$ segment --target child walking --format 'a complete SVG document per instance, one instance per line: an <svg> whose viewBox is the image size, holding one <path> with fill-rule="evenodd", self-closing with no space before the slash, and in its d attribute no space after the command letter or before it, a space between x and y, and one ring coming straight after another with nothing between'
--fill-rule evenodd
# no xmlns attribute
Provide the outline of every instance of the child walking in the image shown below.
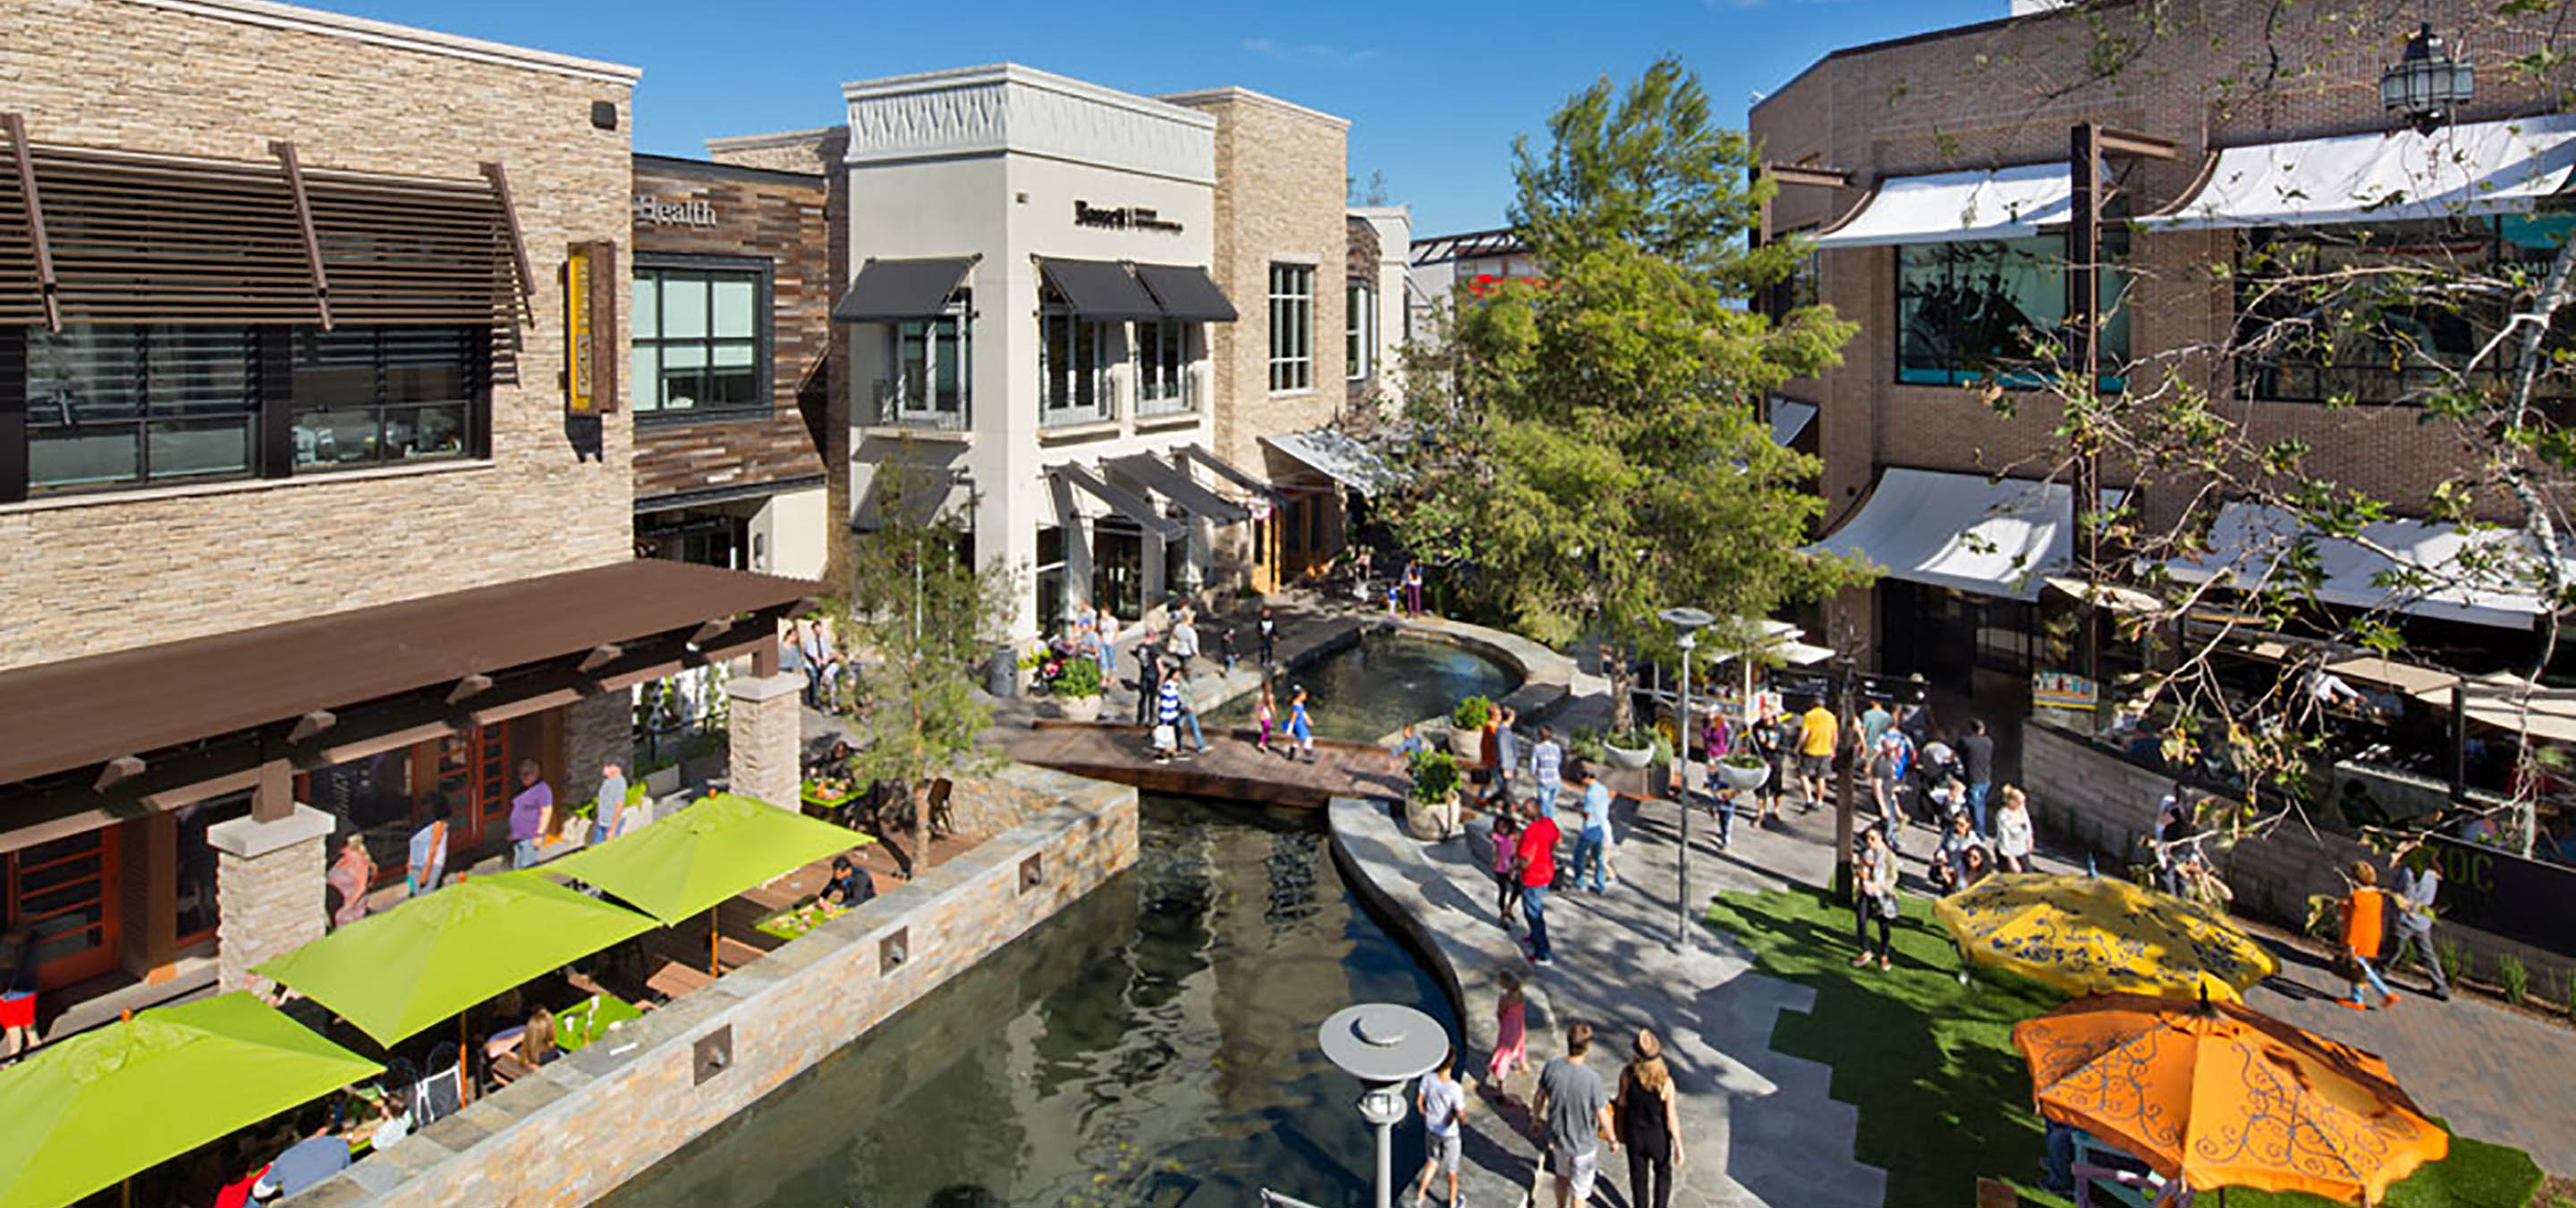
<svg viewBox="0 0 2576 1208"><path fill-rule="evenodd" d="M1488 1085L1498 1098L1509 1099L1504 1082L1509 1074L1528 1071L1525 1022L1526 1002L1518 974L1506 968L1498 973L1501 995L1497 1008L1497 1036L1489 1067Z"/></svg>
<svg viewBox="0 0 2576 1208"><path fill-rule="evenodd" d="M1513 864L1521 827L1516 811L1506 799L1497 805L1493 827L1494 858L1491 867L1499 886L1498 919L1508 932L1512 932L1514 916L1520 904L1521 894L1520 878Z"/></svg>
<svg viewBox="0 0 2576 1208"><path fill-rule="evenodd" d="M1260 690L1254 716L1258 731L1257 749L1263 753L1269 753L1271 736L1276 719L1276 707L1274 695L1266 679Z"/></svg>
<svg viewBox="0 0 2576 1208"><path fill-rule="evenodd" d="M1301 752L1309 763L1315 759L1312 728L1307 705L1308 696L1306 690L1299 686L1293 689L1287 729L1294 746L1285 753L1293 761Z"/></svg>

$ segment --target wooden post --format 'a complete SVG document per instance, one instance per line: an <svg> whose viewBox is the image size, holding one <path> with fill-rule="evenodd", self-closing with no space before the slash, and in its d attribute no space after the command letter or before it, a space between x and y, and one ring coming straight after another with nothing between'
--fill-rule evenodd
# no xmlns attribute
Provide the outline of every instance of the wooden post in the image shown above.
<svg viewBox="0 0 2576 1208"><path fill-rule="evenodd" d="M2067 323L2075 343L2075 372L2080 375L2080 397L2092 398L2100 389L2100 332L2103 318L2099 304L2101 243L2103 143L2101 126L2087 121L2073 125L2070 136L2070 178L2072 186L2072 212L2067 234ZM2080 524L2084 580L2090 585L2099 569L2099 524L2085 519L2098 506L2100 469L2097 442L2088 438L2076 452L2077 477L2074 510ZM2088 589L2081 606L2080 651L2086 678L2100 688L2100 608Z"/></svg>
<svg viewBox="0 0 2576 1208"><path fill-rule="evenodd" d="M721 977L720 958L720 935L717 916L717 907L710 907L707 914L710 936L710 977Z"/></svg>

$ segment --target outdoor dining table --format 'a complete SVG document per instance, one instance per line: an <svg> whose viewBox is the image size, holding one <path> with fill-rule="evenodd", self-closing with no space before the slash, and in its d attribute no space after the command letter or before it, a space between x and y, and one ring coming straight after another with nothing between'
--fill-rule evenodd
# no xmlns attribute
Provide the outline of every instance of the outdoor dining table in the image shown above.
<svg viewBox="0 0 2576 1208"><path fill-rule="evenodd" d="M642 1012L631 1004L612 995L596 994L583 1002L556 1015L557 1046L565 1052L575 1051L606 1036L615 1025L642 1017Z"/></svg>
<svg viewBox="0 0 2576 1208"><path fill-rule="evenodd" d="M762 919L754 925L756 931L782 939L795 939L826 922L847 913L847 907L827 903L816 900L782 910Z"/></svg>

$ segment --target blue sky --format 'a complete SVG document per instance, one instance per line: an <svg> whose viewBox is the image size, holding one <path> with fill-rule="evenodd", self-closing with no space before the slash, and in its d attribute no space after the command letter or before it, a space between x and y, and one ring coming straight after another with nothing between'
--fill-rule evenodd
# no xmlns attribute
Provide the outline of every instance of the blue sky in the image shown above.
<svg viewBox="0 0 2576 1208"><path fill-rule="evenodd" d="M1426 3L1410 0L1131 4L1118 0L949 0L927 3L673 0L306 0L338 11L642 66L634 144L643 151L701 157L706 136L826 125L838 121L842 81L1007 59L1148 95L1234 83L1352 119L1350 169L1360 179L1382 171L1391 200L1413 206L1418 234L1450 233L1501 225L1510 199L1509 146L1515 132L1538 132L1556 103L1597 76L1630 77L1663 51L1677 52L1702 75L1721 111L1739 124L1751 92L1775 88L1831 48L2003 16L2007 0L1614 0L1610 3Z"/></svg>

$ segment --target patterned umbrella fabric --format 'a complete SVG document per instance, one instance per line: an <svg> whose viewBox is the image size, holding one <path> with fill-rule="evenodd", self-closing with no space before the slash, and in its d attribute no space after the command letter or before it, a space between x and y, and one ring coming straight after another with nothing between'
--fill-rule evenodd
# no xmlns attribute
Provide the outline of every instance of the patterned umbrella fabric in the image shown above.
<svg viewBox="0 0 2576 1208"><path fill-rule="evenodd" d="M2424 1116L2378 1057L2267 1017L2238 1003L2191 1002L2122 993L2085 998L2016 1025L2011 1038L2029 1062L2037 1107L2045 1118L2087 1130L2198 1191L2237 1186L2276 1191L2304 1191L2347 1203L2377 1204L2392 1184L2448 1154L2449 1134Z"/></svg>
<svg viewBox="0 0 2576 1208"><path fill-rule="evenodd" d="M383 1072L382 1067L334 1044L245 993L233 993L201 1001L149 1010L39 1051L0 1073L0 1101L9 1125L0 1131L0 1208L48 1208L80 1198L235 1130Z"/></svg>
<svg viewBox="0 0 2576 1208"><path fill-rule="evenodd" d="M2271 953L2236 926L2196 903L2116 879L2073 875L2001 874L1936 902L1934 910L1969 959L2008 970L2072 993L2138 992L2189 999L2203 995L2230 1003L2279 967Z"/></svg>

